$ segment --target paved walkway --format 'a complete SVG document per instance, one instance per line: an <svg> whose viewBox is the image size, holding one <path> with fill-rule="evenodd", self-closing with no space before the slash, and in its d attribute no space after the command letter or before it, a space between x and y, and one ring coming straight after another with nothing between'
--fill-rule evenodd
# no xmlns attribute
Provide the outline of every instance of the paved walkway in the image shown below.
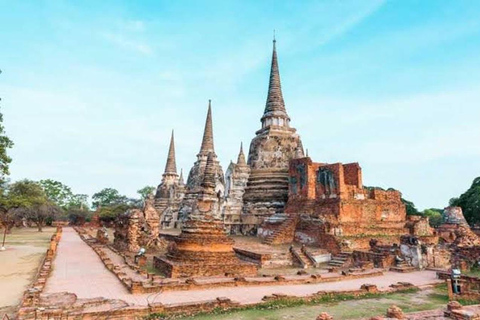
<svg viewBox="0 0 480 320"><path fill-rule="evenodd" d="M281 293L289 295L303 296L326 290L358 290L363 283L376 284L380 290L387 289L389 285L401 281L409 282L419 286L439 282L434 271L419 271L405 274L388 272L382 276L360 279L348 280L337 282L314 284L224 288L190 291L177 291L160 293L136 295L130 294L127 290L113 274L107 270L100 259L90 247L84 243L75 231L71 228L64 228L63 233L54 262L54 269L48 281L45 289L45 293L62 292L73 292L80 298L103 297L113 299L120 299L132 304L143 305L154 302L161 302L166 304L210 300L219 297L227 297L235 301L245 304L260 302L263 297L274 293Z"/></svg>

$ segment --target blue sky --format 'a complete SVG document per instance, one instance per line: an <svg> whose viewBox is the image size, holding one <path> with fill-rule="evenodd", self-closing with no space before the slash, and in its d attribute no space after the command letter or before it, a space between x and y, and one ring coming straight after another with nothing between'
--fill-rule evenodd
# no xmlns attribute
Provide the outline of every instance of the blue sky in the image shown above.
<svg viewBox="0 0 480 320"><path fill-rule="evenodd" d="M158 185L163 172L171 129L175 129L178 167L188 172L199 149L208 99L212 99L216 151L224 168L237 156L240 140L248 145L259 127L266 97L272 46L272 30L276 29L280 69L287 110L313 160L319 162L359 162L363 169L364 184L397 188L420 208L447 206L449 199L466 190L480 170L480 1L468 1L203 1L22 1L0 0L0 85L1 107L7 132L13 140L11 179L56 179L72 187L75 192L91 194L105 187L113 187L130 196L145 185Z"/></svg>

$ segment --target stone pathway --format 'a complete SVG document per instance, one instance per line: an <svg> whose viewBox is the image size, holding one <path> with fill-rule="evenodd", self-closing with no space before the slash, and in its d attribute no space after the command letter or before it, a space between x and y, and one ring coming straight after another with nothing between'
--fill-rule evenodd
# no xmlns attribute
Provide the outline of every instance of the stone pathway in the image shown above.
<svg viewBox="0 0 480 320"><path fill-rule="evenodd" d="M210 300L219 297L226 297L243 304L247 304L260 302L263 297L275 293L280 293L290 295L303 296L326 290L355 290L365 283L376 284L381 291L387 289L389 285L400 281L409 282L419 286L429 284L443 282L437 279L435 271L418 271L406 274L387 272L382 276L325 283L302 285L289 285L246 287L223 288L189 291L178 291L136 295L130 294L117 278L110 271L106 269L99 257L88 245L84 243L72 228L64 228L62 238L59 245L57 255L54 261L54 269L45 288L45 293L64 292L73 292L80 298L87 298L102 297L112 299L120 299L135 305L146 305L153 302L161 302L167 304Z"/></svg>

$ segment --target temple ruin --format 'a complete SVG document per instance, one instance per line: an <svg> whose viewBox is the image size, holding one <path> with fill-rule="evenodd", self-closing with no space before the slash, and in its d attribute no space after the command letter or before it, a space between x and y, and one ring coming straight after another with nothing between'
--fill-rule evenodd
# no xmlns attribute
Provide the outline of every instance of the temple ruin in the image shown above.
<svg viewBox="0 0 480 320"><path fill-rule="evenodd" d="M168 155L164 173L160 184L158 185L155 196L155 207L160 214L161 228L164 229L176 228L177 226L179 207L185 195L185 185L183 179L183 172L179 176L177 172L175 152L174 132L172 131Z"/></svg>
<svg viewBox="0 0 480 320"><path fill-rule="evenodd" d="M171 237L172 243L169 247L166 256L155 257L154 264L156 268L171 278L198 276L238 275L245 276L255 276L258 268L255 264L242 261L236 257L233 247L233 241L227 236L221 215L218 196L216 190L215 167L215 159L212 151L207 155L207 160L203 175L203 180L200 185L200 190L197 194L197 198L191 212L183 222L181 235Z"/></svg>
<svg viewBox="0 0 480 320"><path fill-rule="evenodd" d="M208 155L211 154L213 163L213 176L215 183L214 190L219 199L219 203L220 209L223 205L223 198L225 190L225 182L223 170L218 160L214 149L213 126L211 100L209 100L208 108L203 137L199 153L197 155L197 160L194 164L189 173L187 182L185 195L180 205L178 215L180 223L181 222L187 219L190 213L192 213L197 201L198 196L203 190L201 185L204 177L205 167L206 169ZM181 223L177 225L180 227Z"/></svg>
<svg viewBox="0 0 480 320"><path fill-rule="evenodd" d="M243 198L244 202L243 213L247 215L253 215L258 218L260 224L264 218L284 210L288 195L288 173L289 161L299 155L303 156L303 148L300 138L295 129L290 126L290 118L287 113L282 93L276 48L276 43L274 39L268 94L265 109L261 121L262 125L251 142L249 150L248 161L251 170Z"/></svg>

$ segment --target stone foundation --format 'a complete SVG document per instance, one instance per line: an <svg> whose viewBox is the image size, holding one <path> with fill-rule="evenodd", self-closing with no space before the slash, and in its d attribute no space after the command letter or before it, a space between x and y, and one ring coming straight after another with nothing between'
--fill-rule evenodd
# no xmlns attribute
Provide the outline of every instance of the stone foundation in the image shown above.
<svg viewBox="0 0 480 320"><path fill-rule="evenodd" d="M154 267L166 276L170 278L178 278L196 276L204 277L232 275L255 276L257 275L257 267L253 264L236 261L235 262L215 263L211 264L199 262L182 263L169 260L166 258L158 257L154 257ZM221 256L218 261L222 261ZM227 257L228 261L232 257Z"/></svg>

